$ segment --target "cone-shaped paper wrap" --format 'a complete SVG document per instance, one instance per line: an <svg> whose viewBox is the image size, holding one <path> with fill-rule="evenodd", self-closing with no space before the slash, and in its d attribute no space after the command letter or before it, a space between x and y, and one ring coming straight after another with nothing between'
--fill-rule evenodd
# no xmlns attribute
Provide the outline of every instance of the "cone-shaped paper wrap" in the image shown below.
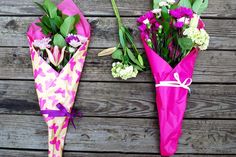
<svg viewBox="0 0 236 157"><path fill-rule="evenodd" d="M67 130L68 125L71 118L75 116L75 112L71 114L81 74L85 60L90 36L90 28L89 24L83 15L77 7L72 0L65 0L60 4L58 6L59 10L61 10L63 14L70 15L72 16L76 14L80 14L80 20L76 27L78 34L87 37L88 41L83 44L77 51L60 73L56 72L38 53L33 47L32 42L36 39L41 39L45 37L40 30L42 29L33 23L31 24L27 33L28 38L30 47L30 52L32 61L34 78L35 80L35 86L38 97L40 108L46 122L48 126L48 131L49 157L61 157L63 152L64 142Z"/></svg>
<svg viewBox="0 0 236 157"><path fill-rule="evenodd" d="M144 45L146 53L154 78L156 85L156 102L158 111L160 132L160 147L161 155L166 156L171 156L176 152L177 148L178 140L181 135L181 131L182 123L186 106L189 85L191 84L194 67L195 61L198 53L198 49L193 49L174 69L164 60L146 44L145 37L141 35L142 41Z"/></svg>

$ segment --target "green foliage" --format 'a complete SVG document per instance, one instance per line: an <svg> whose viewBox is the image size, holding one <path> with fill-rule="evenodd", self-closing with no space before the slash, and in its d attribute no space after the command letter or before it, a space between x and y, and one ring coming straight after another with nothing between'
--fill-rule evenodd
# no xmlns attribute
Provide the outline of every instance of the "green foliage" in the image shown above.
<svg viewBox="0 0 236 157"><path fill-rule="evenodd" d="M112 57L113 59L123 61L123 59L124 59L122 50L118 49L117 50L113 52Z"/></svg>
<svg viewBox="0 0 236 157"><path fill-rule="evenodd" d="M180 0L178 4L179 4L179 6L187 7L188 8L192 8L192 5L190 0Z"/></svg>
<svg viewBox="0 0 236 157"><path fill-rule="evenodd" d="M44 7L47 11L50 18L55 18L53 17L57 16L57 9L56 5L49 0L45 0L43 5Z"/></svg>
<svg viewBox="0 0 236 157"><path fill-rule="evenodd" d="M65 47L67 45L65 40L61 34L56 34L53 39L53 44L59 46L61 48Z"/></svg>
<svg viewBox="0 0 236 157"><path fill-rule="evenodd" d="M208 6L208 0L195 0L192 7L193 11L199 15L203 13Z"/></svg>
<svg viewBox="0 0 236 157"><path fill-rule="evenodd" d="M163 0L153 0L153 9L159 8L159 3Z"/></svg>
<svg viewBox="0 0 236 157"><path fill-rule="evenodd" d="M190 50L192 49L193 45L193 43L191 39L186 37L182 37L184 38L178 38L178 43L181 48L183 51Z"/></svg>
<svg viewBox="0 0 236 157"><path fill-rule="evenodd" d="M75 17L73 16L68 16L64 21L60 27L60 31L63 36L65 37L70 33L72 33L70 32L74 29L75 25Z"/></svg>

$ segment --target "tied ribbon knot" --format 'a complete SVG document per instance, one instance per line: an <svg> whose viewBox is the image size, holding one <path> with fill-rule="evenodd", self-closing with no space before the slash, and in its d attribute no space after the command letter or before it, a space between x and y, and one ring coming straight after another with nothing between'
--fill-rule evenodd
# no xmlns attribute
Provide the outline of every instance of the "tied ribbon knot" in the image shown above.
<svg viewBox="0 0 236 157"><path fill-rule="evenodd" d="M178 73L174 73L174 77L176 81L160 81L160 83L155 85L157 87L165 86L166 87L177 87L186 89L190 92L188 93L191 93L191 90L189 86L191 85L192 81L192 79L190 78L185 79L184 82L181 82L180 78Z"/></svg>
<svg viewBox="0 0 236 157"><path fill-rule="evenodd" d="M76 110L72 109L71 113L67 111L65 107L59 103L59 104L56 105L59 110L41 110L41 112L39 113L48 115L48 117L69 117L69 123L70 121L75 129L76 129L76 127L74 123L74 118L77 117L82 117L81 113L80 112L76 113Z"/></svg>

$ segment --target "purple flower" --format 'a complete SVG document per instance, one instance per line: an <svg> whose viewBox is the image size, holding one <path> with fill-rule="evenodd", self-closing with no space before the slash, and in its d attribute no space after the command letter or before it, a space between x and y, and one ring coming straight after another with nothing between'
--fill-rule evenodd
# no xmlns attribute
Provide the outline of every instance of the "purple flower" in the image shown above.
<svg viewBox="0 0 236 157"><path fill-rule="evenodd" d="M139 27L139 30L143 32L147 29L147 26L145 24L141 24Z"/></svg>
<svg viewBox="0 0 236 157"><path fill-rule="evenodd" d="M174 26L177 28L182 28L184 26L184 22L176 22Z"/></svg>
<svg viewBox="0 0 236 157"><path fill-rule="evenodd" d="M184 7L179 7L179 8L172 10L170 10L170 15L173 17L178 19L183 17L187 17L192 18L193 17L193 13L192 9Z"/></svg>
<svg viewBox="0 0 236 157"><path fill-rule="evenodd" d="M81 44L80 40L79 40L78 36L71 34L70 34L65 38L67 39L65 39L68 44L75 48L79 47Z"/></svg>
<svg viewBox="0 0 236 157"><path fill-rule="evenodd" d="M142 24L144 20L145 21L147 18L150 22L154 17L155 19L154 13L153 13L150 11L149 11L142 16L137 19L137 22Z"/></svg>

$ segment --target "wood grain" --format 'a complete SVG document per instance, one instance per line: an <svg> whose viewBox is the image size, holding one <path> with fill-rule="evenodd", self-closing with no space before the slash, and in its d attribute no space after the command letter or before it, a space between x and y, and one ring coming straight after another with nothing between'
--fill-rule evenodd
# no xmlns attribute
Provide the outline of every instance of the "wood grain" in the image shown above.
<svg viewBox="0 0 236 157"><path fill-rule="evenodd" d="M231 83L236 83L236 51L207 51L200 54L195 67L194 76L194 83L203 82L207 82L224 83L224 82ZM33 79L31 62L28 48L0 48L0 79ZM90 49L86 60L85 67L83 71L82 81L122 81L119 79L114 79L111 75L111 68L112 60L110 56L106 57L98 57L97 54L102 49ZM131 79L128 81L135 82L153 82L152 76L149 70L148 72L140 73L136 79Z"/></svg>
<svg viewBox="0 0 236 157"><path fill-rule="evenodd" d="M40 10L38 10L36 6L33 2L32 0L22 0L18 1L10 0L1 0L0 3L0 15L38 15L42 14ZM87 16L109 16L114 15L113 11L111 7L110 0L74 0L85 14ZM205 13L204 12L203 16L214 17L220 17L235 18L236 14L236 4L235 0L211 0L213 1L209 1L209 6ZM119 8L120 12L122 16L138 16L142 14L146 11L151 9L151 0L117 0L117 4ZM42 2L42 0L34 0L37 2ZM59 2L59 0L54 0L54 2Z"/></svg>
<svg viewBox="0 0 236 157"><path fill-rule="evenodd" d="M133 154L121 153L116 153L90 152L86 153L78 152L69 152L65 151L63 157L162 157L158 154L139 154L131 153ZM15 157L43 157L47 156L47 151L40 151L24 150L13 150L9 149L5 150L4 149L0 149L0 156ZM192 154L186 155L175 154L176 157L234 157L234 155L220 155L214 154L216 155L196 155Z"/></svg>
<svg viewBox="0 0 236 157"><path fill-rule="evenodd" d="M91 116L122 117L156 117L155 92L154 85L149 83L109 83L87 82L81 82L75 104L75 107L83 112L84 116ZM227 118L231 118L236 119L236 90L235 92L236 85L192 85L192 94L189 98L188 103L188 108L185 117L188 118L218 118L222 119ZM33 81L0 81L0 113L9 114L35 114L39 115L39 110L37 97L35 93L34 85Z"/></svg>
<svg viewBox="0 0 236 157"><path fill-rule="evenodd" d="M157 120L149 119L140 119L134 118L130 119L122 118L84 118L80 120L80 122L75 125L79 126L76 130L70 127L67 136L65 150L72 151L120 152L133 153L133 152L140 153L158 153L159 149ZM178 153L199 153L222 154L232 154L236 153L236 135L235 131L236 127L236 121L214 120L184 120L183 129L183 134L179 142ZM0 148L19 148L23 149L46 150L47 148L47 129L46 125L43 121L42 117L36 116L12 115L0 115L0 122L1 126L0 131L0 141L5 141L0 143Z"/></svg>
<svg viewBox="0 0 236 157"><path fill-rule="evenodd" d="M36 17L7 17L3 16L5 17L0 17L0 36L5 37L0 39L0 46L17 46L21 47L24 46L28 46L26 35L27 28L30 23L36 20ZM231 49L235 50L236 44L236 40L234 40L236 37L236 29L234 29L236 24L236 20L212 19L205 19L206 29L209 33L211 37L210 42L209 49ZM117 31L117 24L115 18L111 17L92 17L88 19L91 24L92 30L92 37L91 41L90 48L97 48L112 47L116 46L118 37ZM130 17L132 18L124 18L124 23L132 29L134 37L138 47L142 48L142 44L140 42L139 32L136 25L136 18Z"/></svg>

